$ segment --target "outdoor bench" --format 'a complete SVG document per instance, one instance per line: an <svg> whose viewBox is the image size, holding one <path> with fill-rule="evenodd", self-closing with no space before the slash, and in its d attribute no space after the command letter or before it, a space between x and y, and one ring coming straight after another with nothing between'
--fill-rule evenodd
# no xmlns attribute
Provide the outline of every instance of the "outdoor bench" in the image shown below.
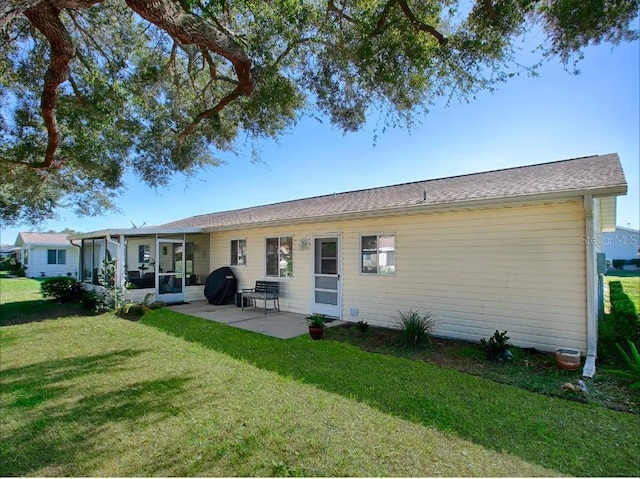
<svg viewBox="0 0 640 479"><path fill-rule="evenodd" d="M253 302L254 307L256 307L255 299L264 301L265 315L267 311L267 301L273 301L274 307L269 309L276 309L280 312L279 303L279 283L274 281L265 281L257 280L253 289L242 289L241 293L242 297L242 310L244 310L244 298L247 298Z"/></svg>

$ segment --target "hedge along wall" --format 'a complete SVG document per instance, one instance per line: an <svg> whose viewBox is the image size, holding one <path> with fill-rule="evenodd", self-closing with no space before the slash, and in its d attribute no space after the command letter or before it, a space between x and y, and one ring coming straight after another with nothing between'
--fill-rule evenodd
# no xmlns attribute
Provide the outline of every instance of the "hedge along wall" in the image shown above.
<svg viewBox="0 0 640 479"><path fill-rule="evenodd" d="M614 281L609 284L611 308L611 313L605 316L600 323L599 331L598 352L598 357L607 362L618 362L620 354L614 345L617 343L624 347L627 340L637 343L640 338L640 318L633 302L625 292L621 282L619 281Z"/></svg>

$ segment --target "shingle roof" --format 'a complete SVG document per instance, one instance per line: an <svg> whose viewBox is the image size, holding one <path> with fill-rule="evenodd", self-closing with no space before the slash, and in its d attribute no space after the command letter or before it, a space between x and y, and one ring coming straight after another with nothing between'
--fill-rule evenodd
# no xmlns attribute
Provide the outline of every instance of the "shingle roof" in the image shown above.
<svg viewBox="0 0 640 479"><path fill-rule="evenodd" d="M613 194L626 193L626 183L623 171L617 154L607 154L486 172L333 194L190 217L161 225L163 227L188 227L217 228L256 225L271 222L293 221L305 218L316 218L372 212L382 210L404 209L419 207L436 207L478 201L515 199L524 197L571 193L603 192L613 189Z"/></svg>
<svg viewBox="0 0 640 479"><path fill-rule="evenodd" d="M20 232L15 243L16 245L29 244L41 245L60 246L69 246L71 243L67 239L68 234L48 233Z"/></svg>

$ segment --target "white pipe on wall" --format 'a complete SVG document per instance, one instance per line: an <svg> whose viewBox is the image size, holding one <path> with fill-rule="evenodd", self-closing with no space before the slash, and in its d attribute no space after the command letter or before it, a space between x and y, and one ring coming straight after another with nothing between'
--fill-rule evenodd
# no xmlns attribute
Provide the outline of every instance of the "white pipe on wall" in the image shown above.
<svg viewBox="0 0 640 479"><path fill-rule="evenodd" d="M594 201L592 195L585 195L583 201L585 216L585 233L586 243L585 247L586 261L586 268L587 330L587 353L582 375L591 378L595 375L595 362L597 355L597 288L595 264L596 253L595 248L595 242L596 240L594 228L593 207Z"/></svg>

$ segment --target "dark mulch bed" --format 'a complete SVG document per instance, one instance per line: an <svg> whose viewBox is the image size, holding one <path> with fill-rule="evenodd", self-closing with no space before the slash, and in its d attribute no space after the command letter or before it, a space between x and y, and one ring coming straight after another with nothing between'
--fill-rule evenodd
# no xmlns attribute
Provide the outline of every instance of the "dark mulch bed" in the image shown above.
<svg viewBox="0 0 640 479"><path fill-rule="evenodd" d="M629 390L624 381L603 371L603 365L598 365L596 376L592 379L581 377L582 367L575 371L562 370L557 367L554 355L515 347L509 348L513 354L513 361L488 361L480 344L463 341L438 338L433 338L431 346L414 351L395 346L398 332L392 329L373 327L368 327L365 332L361 332L357 325L350 324L340 327L327 328L324 339L348 343L373 353L387 354L431 363L443 367L452 368L463 373L479 376L498 382L508 384L534 392L585 403L596 403L604 407L634 414L640 414L640 393ZM568 382L576 384L581 378L589 389L586 394L565 390L561 386Z"/></svg>

